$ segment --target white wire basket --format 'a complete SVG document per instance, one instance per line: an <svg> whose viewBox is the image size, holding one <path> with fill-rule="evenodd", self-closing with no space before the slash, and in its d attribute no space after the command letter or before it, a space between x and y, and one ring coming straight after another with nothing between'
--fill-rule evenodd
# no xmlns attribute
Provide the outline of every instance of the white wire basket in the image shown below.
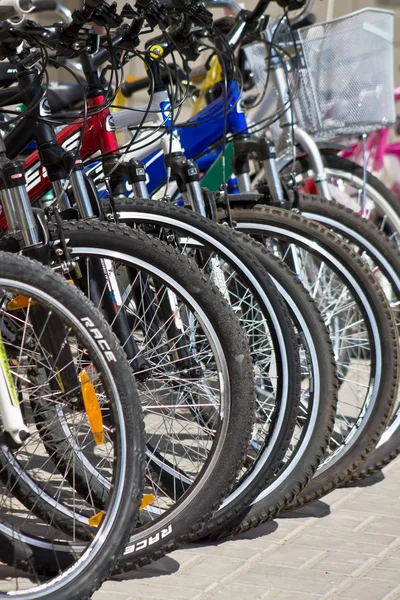
<svg viewBox="0 0 400 600"><path fill-rule="evenodd" d="M367 8L332 21L304 28L296 32L300 68L296 74L292 68L293 62L285 61L289 86L292 91L298 80L298 91L293 102L294 117L297 124L317 140L335 139L341 136L358 135L389 126L395 122L393 44L393 13L389 11ZM244 48L258 91L263 90L266 82L265 60L267 52L265 44L256 42Z"/></svg>

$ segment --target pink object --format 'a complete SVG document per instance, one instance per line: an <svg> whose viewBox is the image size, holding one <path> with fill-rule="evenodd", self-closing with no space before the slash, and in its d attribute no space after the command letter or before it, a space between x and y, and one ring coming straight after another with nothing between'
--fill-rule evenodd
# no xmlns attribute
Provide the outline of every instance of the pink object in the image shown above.
<svg viewBox="0 0 400 600"><path fill-rule="evenodd" d="M374 172L378 172L383 168L384 155L391 155L396 157L400 161L400 142L387 143L390 128L373 131L367 138L366 142L367 170ZM340 152L340 156L351 159L361 165L363 164L363 145L361 141L351 147L351 149ZM395 102L400 102L400 86L395 86L394 95ZM399 166L398 181L393 185L400 189L400 163Z"/></svg>

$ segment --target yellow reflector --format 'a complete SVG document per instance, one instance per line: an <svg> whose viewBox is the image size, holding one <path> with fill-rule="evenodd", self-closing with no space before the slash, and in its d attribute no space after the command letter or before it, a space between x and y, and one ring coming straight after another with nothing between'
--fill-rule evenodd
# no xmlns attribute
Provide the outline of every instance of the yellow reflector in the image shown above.
<svg viewBox="0 0 400 600"><path fill-rule="evenodd" d="M140 510L143 510L154 501L155 497L153 494L145 494L142 499L141 505L140 506Z"/></svg>
<svg viewBox="0 0 400 600"><path fill-rule="evenodd" d="M85 409L93 436L95 443L98 445L104 444L104 437L102 416L100 406L97 395L86 371L84 370L79 373L79 377L81 384L81 388Z"/></svg>
<svg viewBox="0 0 400 600"><path fill-rule="evenodd" d="M101 522L104 515L104 513L103 512L99 512L88 519L89 525L92 527L98 527Z"/></svg>
<svg viewBox="0 0 400 600"><path fill-rule="evenodd" d="M32 306L36 304L36 302L30 298L26 296L22 295L19 295L14 298L8 303L8 308L10 311L25 308L30 304Z"/></svg>

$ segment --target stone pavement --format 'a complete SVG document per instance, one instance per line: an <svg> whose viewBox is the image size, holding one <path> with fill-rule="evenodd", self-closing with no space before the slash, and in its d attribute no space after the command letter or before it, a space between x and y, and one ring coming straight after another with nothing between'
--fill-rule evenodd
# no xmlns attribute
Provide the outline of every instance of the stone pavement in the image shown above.
<svg viewBox="0 0 400 600"><path fill-rule="evenodd" d="M94 600L245 600L391 600L400 599L400 458L383 471L361 485L337 490L314 504L265 524L253 530L229 540L210 544L191 544L138 571L120 576L106 583L94 596Z"/></svg>

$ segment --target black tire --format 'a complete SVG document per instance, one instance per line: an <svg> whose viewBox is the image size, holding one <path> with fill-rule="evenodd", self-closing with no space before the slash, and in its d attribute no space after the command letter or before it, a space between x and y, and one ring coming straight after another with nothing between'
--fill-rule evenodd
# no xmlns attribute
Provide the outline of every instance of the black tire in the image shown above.
<svg viewBox="0 0 400 600"><path fill-rule="evenodd" d="M241 493L237 488L233 494L207 523L201 533L202 537L223 537L248 528L277 514L308 483L324 456L331 432L335 415L337 384L334 358L328 334L319 314L309 295L287 266L248 237L215 224L188 211L165 203L135 200L117 204L117 209L120 220L133 226L146 225L157 235L161 225L169 232L182 232L183 237L192 236L208 248L216 247L219 256L222 248L236 253L236 261L240 258L261 282L263 277L254 270L254 255L273 278L284 298L303 344L312 356L315 390L314 398L308 400L313 408L308 407L305 415L301 413L305 420L302 436L303 442L290 459L281 464L272 462L273 470L268 460L257 475L246 473L239 484L243 486ZM254 498L264 492L263 499L258 502ZM255 461L252 470L260 468ZM273 483L269 490L268 483Z"/></svg>
<svg viewBox="0 0 400 600"><path fill-rule="evenodd" d="M394 314L399 327L400 316L397 307L400 300L400 253L395 243L389 240L378 228L349 209L333 201L326 201L320 200L313 196L301 195L299 204L299 208L304 216L317 221L333 230L358 248L358 252L364 259L372 258L373 263L369 266L377 267L389 285L386 293L394 308ZM373 474L391 462L400 452L400 414L397 402L397 408L387 428L377 446L362 465L353 473L346 483L353 483ZM385 292L386 286L381 282Z"/></svg>
<svg viewBox="0 0 400 600"><path fill-rule="evenodd" d="M370 213L369 218L376 225L390 238L394 232L400 240L400 209L398 200L384 184L370 172L366 171L367 198L373 201L375 207ZM356 194L356 190L362 189L363 183L363 168L352 161L339 156L332 150L328 148L320 148L321 154L328 177L328 181L332 180L331 191L335 187L334 180L339 178L341 185L348 184L354 187L353 197L341 199L341 193L336 199L334 194L334 199L355 211L359 213L360 194ZM307 155L300 155L297 160L294 170L298 182L306 180L311 174ZM292 171L292 162L288 170Z"/></svg>
<svg viewBox="0 0 400 600"><path fill-rule="evenodd" d="M344 482L374 449L388 422L394 406L397 392L398 354L397 329L389 305L377 281L358 255L353 252L351 248L326 228L315 222L303 218L295 212L261 206L250 208L246 205L241 208L237 205L232 205L232 218L238 223L237 228L257 237L261 236L277 238L283 241L310 248L312 252L329 254L333 260L330 264L333 271L345 267L350 277L346 283L352 290L354 297L358 297L358 307L367 323L373 318L374 323L368 325L369 333L373 332L373 342L375 350L381 358L381 365L385 365L385 377L381 369L376 372L379 378L375 378L376 388L375 400L369 407L363 418L363 427L357 431L346 446L346 452L336 454L329 464L325 461L304 491L303 490L291 505L291 509L319 498ZM365 314L367 303L370 308L370 317ZM363 300L359 295L360 291L364 296ZM375 360L374 369L378 368ZM357 294L354 285L359 289Z"/></svg>
<svg viewBox="0 0 400 600"><path fill-rule="evenodd" d="M90 361L102 375L104 391L110 399L110 412L113 416L113 439L118 453L115 457L115 473L113 484L110 488L108 510L96 532L93 543L85 550L86 545L60 541L54 544L54 537L46 538L46 527L36 528L35 534L23 520L23 512L18 508L18 516L25 537L21 538L11 522L6 520L3 512L0 536L0 560L14 568L21 568L28 571L33 582L44 585L39 592L37 586L22 592L18 587L18 595L25 600L35 597L51 600L87 600L111 573L128 540L137 515L142 496L143 484L144 433L141 407L130 369L116 338L100 314L80 291L49 269L23 257L0 253L0 283L2 291L13 288L57 316L74 331L78 340L91 352ZM0 598L14 597L9 580L6 585L10 593L0 591ZM17 578L22 577L17 570ZM56 575L56 581L51 580Z"/></svg>
<svg viewBox="0 0 400 600"><path fill-rule="evenodd" d="M193 263L167 245L144 234L126 227L118 227L101 223L90 225L78 221L78 224L64 224L65 235L68 239L72 256L87 257L92 249L100 251L102 257L112 256L112 252L117 252L119 259L134 262L133 256L148 265L153 265L172 280L176 286L180 285L207 316L210 325L218 339L229 375L230 401L223 418L224 424L216 437L216 441L199 476L172 508L154 522L135 530L130 539L118 567L120 571L145 564L163 555L194 535L230 491L245 457L254 419L254 399L253 370L247 343L237 320L220 292L204 277Z"/></svg>
<svg viewBox="0 0 400 600"><path fill-rule="evenodd" d="M243 532L277 516L288 504L292 503L311 480L325 456L335 420L337 397L337 388L336 365L329 336L321 317L310 296L299 281L284 263L275 256L249 241L258 259L273 279L288 304L293 321L305 344L304 334L312 332L312 338L309 342L309 351L315 354L318 364L319 381L321 396L318 403L316 398L317 392L313 394L315 406L304 417L313 423L303 424L303 442L299 449L291 455L288 461L281 464L273 477L257 487L257 495L244 511L234 513L227 507L221 508L209 521L203 531L207 537L222 537Z"/></svg>

